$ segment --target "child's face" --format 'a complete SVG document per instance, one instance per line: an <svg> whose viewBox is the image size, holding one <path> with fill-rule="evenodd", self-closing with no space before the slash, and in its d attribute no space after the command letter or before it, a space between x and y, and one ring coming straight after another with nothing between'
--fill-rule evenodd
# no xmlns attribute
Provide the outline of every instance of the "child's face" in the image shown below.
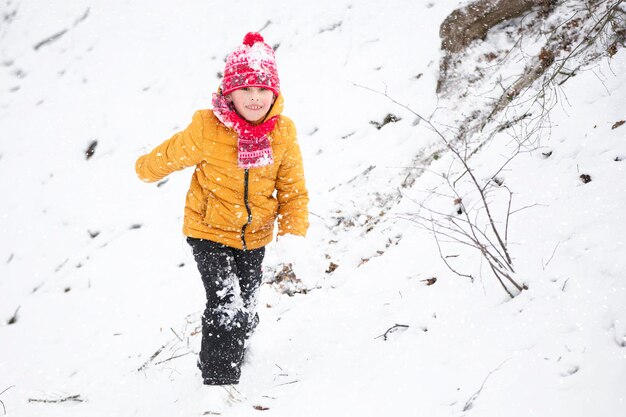
<svg viewBox="0 0 626 417"><path fill-rule="evenodd" d="M262 120L270 110L275 98L273 93L270 89L255 87L247 87L238 89L229 94L230 99L233 103L236 110L239 115L248 121L253 123L262 121Z"/></svg>

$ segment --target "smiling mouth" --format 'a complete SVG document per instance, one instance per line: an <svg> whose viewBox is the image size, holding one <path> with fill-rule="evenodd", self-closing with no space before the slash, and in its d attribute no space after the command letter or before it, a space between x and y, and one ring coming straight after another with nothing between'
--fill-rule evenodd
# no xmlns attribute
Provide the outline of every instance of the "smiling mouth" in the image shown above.
<svg viewBox="0 0 626 417"><path fill-rule="evenodd" d="M251 106L247 106L247 109L255 111L259 110L263 108L262 106L258 106L255 105Z"/></svg>

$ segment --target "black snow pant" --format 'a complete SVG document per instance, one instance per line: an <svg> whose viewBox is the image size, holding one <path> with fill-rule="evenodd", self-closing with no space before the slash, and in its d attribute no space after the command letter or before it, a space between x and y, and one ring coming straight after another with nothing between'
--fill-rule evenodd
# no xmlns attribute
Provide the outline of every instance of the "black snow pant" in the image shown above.
<svg viewBox="0 0 626 417"><path fill-rule="evenodd" d="M257 295L262 279L262 264L265 248L250 250L241 250L204 239L186 238L190 245L204 284L207 301L202 320L202 335L201 348L198 363L205 385L218 385L237 384L240 378L241 368L246 340L258 322L258 316L255 312Z"/></svg>

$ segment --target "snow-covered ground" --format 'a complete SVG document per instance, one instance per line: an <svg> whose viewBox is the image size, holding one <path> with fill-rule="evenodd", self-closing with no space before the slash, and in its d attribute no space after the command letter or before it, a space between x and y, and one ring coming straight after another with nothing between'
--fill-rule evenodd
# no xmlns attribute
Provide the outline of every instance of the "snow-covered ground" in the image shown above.
<svg viewBox="0 0 626 417"><path fill-rule="evenodd" d="M225 416L478 416L483 417L586 416L619 417L626 413L626 125L614 127L626 117L626 54L622 48L610 61L603 60L562 85L563 98L550 114L552 126L540 149L517 156L499 176L514 193L512 216L508 239L518 279L530 288L511 300L472 250L449 245L444 248L474 281L454 275L443 263L432 235L410 220L427 191L446 189L440 174L450 170L452 155L444 152L409 186L401 187L418 156L443 147L437 136L408 111L364 87L381 91L419 113L450 127L473 101L438 100L434 92L438 74L440 23L461 1L373 1L321 0L307 5L287 0L218 2L195 0L177 4L160 0L73 1L63 5L31 0L5 0L0 3L0 414L11 416L190 416L219 412ZM268 43L275 45L287 113L297 124L311 197L311 221L306 260L296 267L307 293L287 296L268 283L261 288L260 324L252 339L239 387L240 401L217 410L195 367L203 288L190 251L180 231L189 171L178 172L158 187L144 184L134 176L134 159L188 124L195 109L208 107L227 53L240 43L246 32L260 29ZM502 130L470 160L481 179L486 181L507 155L511 130ZM287 257L269 245L266 263L268 274ZM402 119L377 129L389 112ZM97 140L94 154L88 160L84 152Z"/></svg>

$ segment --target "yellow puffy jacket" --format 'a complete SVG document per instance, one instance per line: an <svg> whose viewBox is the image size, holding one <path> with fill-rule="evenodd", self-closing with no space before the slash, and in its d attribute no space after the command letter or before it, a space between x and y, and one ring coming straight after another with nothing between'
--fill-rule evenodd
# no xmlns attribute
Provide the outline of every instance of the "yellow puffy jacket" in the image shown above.
<svg viewBox="0 0 626 417"><path fill-rule="evenodd" d="M255 249L266 245L272 240L275 221L278 217L278 235L287 233L304 236L308 228L308 194L305 183L301 152L297 142L295 126L290 119L280 114L283 108L283 97L279 95L266 118L280 115L270 138L275 164L259 168L243 169L237 165L237 134L223 125L210 110L200 110L195 113L189 126L137 160L136 172L143 181L155 182L175 171L196 165L186 199L183 232L187 236L209 240L240 249Z"/></svg>

